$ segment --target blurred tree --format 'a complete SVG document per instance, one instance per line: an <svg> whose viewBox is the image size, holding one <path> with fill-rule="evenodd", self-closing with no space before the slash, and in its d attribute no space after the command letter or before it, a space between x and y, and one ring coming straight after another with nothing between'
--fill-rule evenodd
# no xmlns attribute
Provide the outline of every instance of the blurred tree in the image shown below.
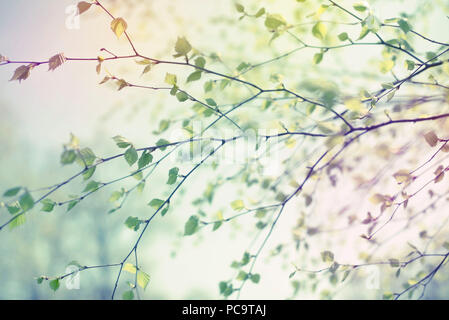
<svg viewBox="0 0 449 320"><path fill-rule="evenodd" d="M109 85L119 90L163 91L177 101L180 118L159 119L159 128L152 133L159 138L155 144L140 146L119 135L112 138L119 150L114 156L103 157L81 143L74 134L64 146L60 161L65 166L81 166L77 173L53 185L35 191L23 186L6 189L1 205L10 215L0 226L0 230L21 226L34 208L49 213L62 206L68 211L76 210L79 203L100 193L107 186L116 186L109 199L113 205L109 214L122 210L131 194L144 191L146 184L162 171L165 184L156 186L160 194L147 201L152 213L135 213L124 220L124 227L137 232L125 256L116 258L100 249L97 265L85 265L73 260L74 271L56 276L40 276L37 283L48 282L51 290L58 290L61 282L79 272L95 269L117 269L111 297L115 298L124 273L131 274L134 279L120 295L123 299L135 299L148 285L151 277L139 264L139 248L144 235L151 231L153 218L182 211L184 207L173 204L178 194L189 192L188 199L197 209L185 222L184 236L196 236L209 230L220 232L220 227L244 218L246 230L253 239L247 249L237 248L237 259L230 264L236 275L219 283L218 290L223 297L239 297L246 284L263 282L264 274L257 272L257 263L263 255L285 260L291 268L285 275L291 279L295 297L301 289L317 290L321 298L332 298L343 284L362 276L371 281L367 286L382 286L384 299L425 298L426 289L449 260L448 217L442 210L447 204L449 190L444 186L449 137L449 85L449 43L428 37L418 30L431 8L418 6L415 12L389 16L376 15L376 8L388 5L382 2L341 4L337 1L298 1L232 3L238 15L211 20L211 27L236 27L246 46L239 47L229 38L225 58L210 48L200 49L184 35L177 37L169 57L156 58L141 51L128 28L133 22L112 13L124 8L140 10L146 2L116 3L114 12L103 1L78 3L78 15L96 10L110 18L110 29L118 39L125 39L129 52L123 56L103 47L97 57L71 57L59 52L45 61L18 61L0 55L0 66L17 65L10 81L25 81L46 66L53 71L68 63L96 62L96 71L101 77L100 85ZM138 75L157 74L160 78L151 82L110 72L105 65L127 60L139 66ZM99 180L98 173L106 164L120 160L131 168L131 173L121 173L109 180ZM57 192L81 179L84 189L80 194L53 197ZM289 237L273 238L277 226L283 219L292 222ZM98 225L97 242L102 247L109 246L104 236L108 229ZM449 10L448 3L434 2L437 13ZM390 281L380 284L379 270L389 275ZM195 175L203 169L208 180L195 181ZM368 60L362 48L375 54ZM299 52L308 52L300 59L294 58ZM176 108L168 101L164 108ZM278 13L294 7L290 13ZM136 182L124 186L124 180ZM270 240L273 248L267 251Z"/></svg>

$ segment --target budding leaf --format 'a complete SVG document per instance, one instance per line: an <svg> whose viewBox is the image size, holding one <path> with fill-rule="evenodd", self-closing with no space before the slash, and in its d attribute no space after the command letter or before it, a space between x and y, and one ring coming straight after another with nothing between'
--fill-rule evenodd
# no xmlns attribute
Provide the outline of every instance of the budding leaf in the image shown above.
<svg viewBox="0 0 449 320"><path fill-rule="evenodd" d="M53 71L54 70L63 64L66 60L66 59L63 53L60 53L54 56L49 59L49 71Z"/></svg>
<svg viewBox="0 0 449 320"><path fill-rule="evenodd" d="M26 80L29 76L33 65L27 65L29 66L23 65L21 66L16 69L13 76L10 80L11 81L15 81L15 80L19 81L19 84L22 80Z"/></svg>

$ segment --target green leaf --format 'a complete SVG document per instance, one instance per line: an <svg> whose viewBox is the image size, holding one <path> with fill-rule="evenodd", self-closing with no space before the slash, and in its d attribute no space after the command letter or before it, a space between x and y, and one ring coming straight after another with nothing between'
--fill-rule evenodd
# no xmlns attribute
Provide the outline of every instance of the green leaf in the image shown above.
<svg viewBox="0 0 449 320"><path fill-rule="evenodd" d="M370 31L370 30L367 26L363 26L360 34L358 40L360 40L364 38Z"/></svg>
<svg viewBox="0 0 449 320"><path fill-rule="evenodd" d="M128 217L126 221L125 220L125 225L129 228L135 230L133 231L138 231L139 227L140 229L140 223L141 225L142 221L136 217L130 217L132 216Z"/></svg>
<svg viewBox="0 0 449 320"><path fill-rule="evenodd" d="M143 172L141 171L137 171L131 176L138 181L142 180L143 178Z"/></svg>
<svg viewBox="0 0 449 320"><path fill-rule="evenodd" d="M343 277L341 281L342 282L344 282L347 278L349 275L351 271L352 270L346 270L344 273Z"/></svg>
<svg viewBox="0 0 449 320"><path fill-rule="evenodd" d="M387 96L387 102L389 102L394 96L397 90L394 90L390 92Z"/></svg>
<svg viewBox="0 0 449 320"><path fill-rule="evenodd" d="M79 200L74 200L70 202L69 202L67 210L67 212L74 208L79 202Z"/></svg>
<svg viewBox="0 0 449 320"><path fill-rule="evenodd" d="M177 57L187 55L192 49L192 47L185 37L178 37L177 41L175 45L175 50L177 54L174 56Z"/></svg>
<svg viewBox="0 0 449 320"><path fill-rule="evenodd" d="M61 156L60 160L61 164L66 165L74 163L74 162L76 159L76 154L74 150L65 150L61 155Z"/></svg>
<svg viewBox="0 0 449 320"><path fill-rule="evenodd" d="M341 33L338 35L339 40L342 41L348 40L349 38L348 34L345 32Z"/></svg>
<svg viewBox="0 0 449 320"><path fill-rule="evenodd" d="M27 190L19 199L19 204L23 211L27 211L33 208L34 206L34 200L31 195Z"/></svg>
<svg viewBox="0 0 449 320"><path fill-rule="evenodd" d="M166 73L165 80L166 83L171 85L175 86L177 82L177 78L176 75L168 73Z"/></svg>
<svg viewBox="0 0 449 320"><path fill-rule="evenodd" d="M179 168L176 167L169 170L169 177L167 183L169 185L174 185L172 184L176 183L177 177L178 179Z"/></svg>
<svg viewBox="0 0 449 320"><path fill-rule="evenodd" d="M80 159L78 159L78 161L81 165L85 165L89 166L93 164L96 158L96 156L93 151L89 148L84 148L79 151L79 155Z"/></svg>
<svg viewBox="0 0 449 320"><path fill-rule="evenodd" d="M144 189L145 185L145 183L146 182L142 181L137 185L137 189L139 193L142 193Z"/></svg>
<svg viewBox="0 0 449 320"><path fill-rule="evenodd" d="M240 72L250 67L251 65L251 64L243 62L242 62L237 66L236 70Z"/></svg>
<svg viewBox="0 0 449 320"><path fill-rule="evenodd" d="M121 148L129 148L127 147L132 146L132 143L128 141L128 140L123 137L118 135L118 136L113 137L113 139L118 147Z"/></svg>
<svg viewBox="0 0 449 320"><path fill-rule="evenodd" d="M248 278L248 274L245 272L241 270L238 274L237 276L237 280L242 281L246 280Z"/></svg>
<svg viewBox="0 0 449 320"><path fill-rule="evenodd" d="M162 148L158 148L162 151L165 151L167 147L166 145L169 145L170 143L170 142L164 139L160 139L156 144L156 146ZM161 147L162 146L166 146L165 147Z"/></svg>
<svg viewBox="0 0 449 320"><path fill-rule="evenodd" d="M219 288L220 294L223 294L228 287L228 286L227 282L221 281L219 284Z"/></svg>
<svg viewBox="0 0 449 320"><path fill-rule="evenodd" d="M68 266L75 266L79 268L82 268L82 265L78 262L75 260L73 260L66 265Z"/></svg>
<svg viewBox="0 0 449 320"><path fill-rule="evenodd" d="M252 274L250 278L251 281L256 284L259 283L260 279L260 274Z"/></svg>
<svg viewBox="0 0 449 320"><path fill-rule="evenodd" d="M233 292L234 291L233 286L231 283L230 286L229 284L223 293L224 297L226 297L230 296Z"/></svg>
<svg viewBox="0 0 449 320"><path fill-rule="evenodd" d="M41 201L42 205L43 205L41 211L48 212L54 211L53 210L56 203L50 199L45 199Z"/></svg>
<svg viewBox="0 0 449 320"><path fill-rule="evenodd" d="M9 226L10 230L11 230L20 226L24 224L26 220L25 215L23 214L19 215L17 215L9 224Z"/></svg>
<svg viewBox="0 0 449 320"><path fill-rule="evenodd" d="M323 58L323 54L321 51L320 53L316 53L313 58L313 60L315 64L319 64L322 60Z"/></svg>
<svg viewBox="0 0 449 320"><path fill-rule="evenodd" d="M244 6L239 3L236 3L235 6L236 10L241 13L245 12L244 11Z"/></svg>
<svg viewBox="0 0 449 320"><path fill-rule="evenodd" d="M382 73L386 73L390 71L394 66L394 61L389 59L386 59L380 63L380 70Z"/></svg>
<svg viewBox="0 0 449 320"><path fill-rule="evenodd" d="M199 57L195 59L195 65L200 68L204 68L206 64L206 62L205 58L201 57Z"/></svg>
<svg viewBox="0 0 449 320"><path fill-rule="evenodd" d="M265 8L260 8L262 9L259 9L255 15L255 18L259 18L260 17L264 14L265 14L266 11Z"/></svg>
<svg viewBox="0 0 449 320"><path fill-rule="evenodd" d="M206 101L206 103L210 106L216 107L217 105L217 104L214 99L210 98L207 98Z"/></svg>
<svg viewBox="0 0 449 320"><path fill-rule="evenodd" d="M268 224L261 222L263 221L258 221L256 224L256 228L260 229L260 230L264 229L267 225Z"/></svg>
<svg viewBox="0 0 449 320"><path fill-rule="evenodd" d="M390 265L392 267L399 267L400 263L399 260L395 259L391 258L393 259L389 259Z"/></svg>
<svg viewBox="0 0 449 320"><path fill-rule="evenodd" d="M387 89L393 89L394 87L395 86L391 83L383 83L381 84L382 88L389 90Z"/></svg>
<svg viewBox="0 0 449 320"><path fill-rule="evenodd" d="M158 199L154 199L150 201L148 205L152 207L153 209L158 210L165 202L164 200Z"/></svg>
<svg viewBox="0 0 449 320"><path fill-rule="evenodd" d="M215 222L213 225L213 227L212 231L215 231L220 228L223 223L221 222L223 221L217 221L219 222Z"/></svg>
<svg viewBox="0 0 449 320"><path fill-rule="evenodd" d="M169 208L169 205L166 205L168 206L161 211L161 216L166 216L164 215L168 212Z"/></svg>
<svg viewBox="0 0 449 320"><path fill-rule="evenodd" d="M18 213L21 209L19 204L18 201L15 201L15 202L9 205L7 203L6 207L8 211L10 214L14 214Z"/></svg>
<svg viewBox="0 0 449 320"><path fill-rule="evenodd" d="M265 21L265 26L270 30L274 30L276 31L279 27L287 25L287 23L283 16L282 16L279 14L267 14Z"/></svg>
<svg viewBox="0 0 449 320"><path fill-rule="evenodd" d="M169 128L170 124L170 120L161 120L159 124L159 129L157 131L153 131L154 134L160 134L164 132Z"/></svg>
<svg viewBox="0 0 449 320"><path fill-rule="evenodd" d="M56 292L59 289L60 285L59 279L55 279L51 281L50 280L49 285L52 290Z"/></svg>
<svg viewBox="0 0 449 320"><path fill-rule="evenodd" d="M370 14L362 23L362 25L366 26L369 30L373 32L377 32L379 29L381 25L381 23L374 15Z"/></svg>
<svg viewBox="0 0 449 320"><path fill-rule="evenodd" d="M41 284L45 278L44 276L40 276L42 277L38 277L36 280L37 284Z"/></svg>
<svg viewBox="0 0 449 320"><path fill-rule="evenodd" d="M126 300L133 300L134 298L134 294L132 290L128 290L130 291L125 291L122 296L123 299Z"/></svg>
<svg viewBox="0 0 449 320"><path fill-rule="evenodd" d="M17 193L23 188L21 187L14 187L16 188L12 188L6 191L3 195L5 197L12 197L16 195L17 195Z"/></svg>
<svg viewBox="0 0 449 320"><path fill-rule="evenodd" d="M398 22L398 24L401 29L404 33L408 33L411 29L411 28L407 21L403 19L400 19Z"/></svg>
<svg viewBox="0 0 449 320"><path fill-rule="evenodd" d="M199 222L199 218L196 216L191 216L186 223L184 229L184 236L189 236L194 234L198 229Z"/></svg>
<svg viewBox="0 0 449 320"><path fill-rule="evenodd" d="M96 170L96 166L93 166L83 173L83 179L86 180L90 179L92 177Z"/></svg>
<svg viewBox="0 0 449 320"><path fill-rule="evenodd" d="M329 280L332 285L336 285L338 282L338 276L336 274L332 274L329 279Z"/></svg>
<svg viewBox="0 0 449 320"><path fill-rule="evenodd" d="M141 288L145 290L150 280L150 276L146 273L140 270L137 273L137 283Z"/></svg>
<svg viewBox="0 0 449 320"><path fill-rule="evenodd" d="M144 150L138 162L138 168L140 169L146 166L153 161L153 157L151 153L148 152L148 150Z"/></svg>
<svg viewBox="0 0 449 320"><path fill-rule="evenodd" d="M244 266L248 264L250 261L250 254L247 252L245 252L242 258L242 261L240 262L240 266Z"/></svg>
<svg viewBox="0 0 449 320"><path fill-rule="evenodd" d="M133 147L131 147L127 149L124 155L125 160L126 160L130 167L131 166L138 160L138 155L136 149Z"/></svg>
<svg viewBox="0 0 449 320"><path fill-rule="evenodd" d="M323 262L333 262L334 260L334 254L330 251L326 250L326 251L321 252L321 257Z"/></svg>
<svg viewBox="0 0 449 320"><path fill-rule="evenodd" d="M354 4L353 7L356 10L360 12L363 12L367 10L369 6L366 2L362 1L364 2L359 2Z"/></svg>
<svg viewBox="0 0 449 320"><path fill-rule="evenodd" d="M196 81L200 79L202 74L202 71L196 71L192 73L188 76L187 81L187 82L191 82Z"/></svg>
<svg viewBox="0 0 449 320"><path fill-rule="evenodd" d="M405 62L407 67L407 70L411 71L412 70L415 68L415 62L410 60L406 60Z"/></svg>
<svg viewBox="0 0 449 320"><path fill-rule="evenodd" d="M236 211L239 211L245 208L245 206L243 200L236 200L232 202L231 201L231 205L230 203L232 209Z"/></svg>
<svg viewBox="0 0 449 320"><path fill-rule="evenodd" d="M84 192L91 192L95 191L99 188L100 184L101 183L92 180L88 183L83 191Z"/></svg>
<svg viewBox="0 0 449 320"><path fill-rule="evenodd" d="M329 270L331 273L335 273L338 269L340 266L337 262L333 262L333 263L329 269Z"/></svg>
<svg viewBox="0 0 449 320"><path fill-rule="evenodd" d="M318 22L313 26L312 30L312 34L317 38L321 40L324 40L325 37L327 32L327 29L324 23L320 22Z"/></svg>
<svg viewBox="0 0 449 320"><path fill-rule="evenodd" d="M383 299L386 300L391 300L393 297L393 293L391 292L387 292L383 293Z"/></svg>
<svg viewBox="0 0 449 320"><path fill-rule="evenodd" d="M210 80L204 83L204 89L205 93L210 92L213 88L213 84L215 83L211 80Z"/></svg>
<svg viewBox="0 0 449 320"><path fill-rule="evenodd" d="M176 95L176 99L177 98L179 102L185 102L189 98L188 94L183 91L178 91Z"/></svg>
<svg viewBox="0 0 449 320"><path fill-rule="evenodd" d="M437 55L435 52L429 51L427 52L426 53L426 59L431 60L433 60Z"/></svg>

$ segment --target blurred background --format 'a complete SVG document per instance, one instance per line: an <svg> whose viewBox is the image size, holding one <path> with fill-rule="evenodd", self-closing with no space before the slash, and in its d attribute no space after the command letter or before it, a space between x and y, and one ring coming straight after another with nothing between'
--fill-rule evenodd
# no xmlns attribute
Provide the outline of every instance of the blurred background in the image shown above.
<svg viewBox="0 0 449 320"><path fill-rule="evenodd" d="M133 83L158 86L163 85L166 72L176 73L181 79L192 71L172 66L156 66L149 74L141 75L142 66L128 60L104 62L101 76L95 72L96 62L68 62L53 72L47 72L45 65L34 69L29 79L22 82L9 82L16 65L1 66L0 71L0 192L19 185L34 190L61 182L77 172L79 167L65 167L60 164L60 155L72 132L78 137L82 146L89 147L99 156L106 157L119 153L111 137L121 134L139 147L154 145L161 137L171 140L170 131L156 135L161 120L168 119L179 128L182 120L192 116L192 109L165 92L128 88L118 91L115 84L98 85L108 71ZM319 252L329 248L344 262L360 261L360 253L375 250L359 238L363 228L345 229L347 219L338 214L342 208L348 208L344 214L354 214L362 218L374 207L368 200L369 191L359 187L358 172L367 180L381 172L377 193L397 190L391 175L403 166L414 167L426 160L432 152L420 135L436 124L427 124L384 129L346 152L348 163L356 169L339 177L341 183L337 189L328 181L321 183L312 206L305 206L302 195L287 208L255 269L261 276L260 285L248 284L240 297L244 299L328 298L327 288L331 288L335 299L380 299L384 291L393 291L402 285L387 266L366 272L379 275L380 287L371 288L362 280L368 275L362 270L336 288L326 279L312 289L315 278L300 275L292 280L288 277L296 265L311 269L320 269ZM40 205L26 216L26 223L12 230L7 229L0 231L0 299L110 299L118 268L88 270L80 273L80 290L68 290L63 284L55 294L46 283L38 285L35 279L41 275L54 276L64 274L68 263L74 259L83 265L118 263L128 253L138 234L123 225L128 216L148 217L153 210L146 204L152 199L167 196L171 190L165 185L168 169L176 165L185 173L191 166L177 163L175 158L155 171L142 193L131 193L122 210L108 214L114 204L109 201L112 192L135 185L136 180L130 178L107 187L84 200L68 213L65 208L57 208L51 213L39 212ZM199 209L191 203L202 195L208 184L235 174L243 178L246 173L262 181L264 177L253 168L233 163L226 163L215 169L209 164L197 172L175 198L167 215L152 222L139 247L139 264L151 277L147 290L141 292L142 299L220 299L218 283L236 275L230 264L250 248L258 232L254 227L257 220L250 216L227 223L214 233L208 228L191 237L183 237L185 221ZM151 57L171 60L177 36L186 36L194 48L205 54L221 57L208 65L213 70L233 75L241 62L258 63L295 49L299 44L285 35L270 43L271 35L263 25L263 19L240 19L232 1L183 0L165 1L121 1L103 0L103 4L115 15L127 19L129 33L139 51ZM86 57L109 56L100 48L106 48L118 55L132 53L125 38L117 39L109 28L110 20L99 8L92 8L80 17L79 28L74 17L75 2L68 0L16 1L0 12L0 54L14 60L42 61L62 51L67 57ZM282 74L287 87L300 90L307 81L332 82L345 96L357 95L361 89L374 90L379 83L392 81L391 74L379 74L378 67L383 54L380 47L360 46L328 52L320 65L313 65L312 58L319 50L301 50L274 64L268 64L245 77L266 87L273 86L273 75ZM413 27L432 39L449 42L447 33L449 8L444 1L369 1L375 13L381 19L395 17L404 12L413 17ZM447 205L443 204L433 214L408 228L390 243L388 238L404 228L400 221L381 238L386 244L376 252L375 260L406 255L408 240L423 246L416 234L425 229L430 234L443 224L442 234L447 240ZM305 121L298 112L293 114L286 102L276 102L274 112L262 114L259 110L264 101L257 100L237 112L233 118L249 127L280 131L279 119L289 127ZM256 186L249 187L239 178L218 189L212 204L202 208L211 221L221 209L225 217L233 214L228 203L236 198L259 204L265 197ZM248 10L255 13L262 5L269 12L282 14L290 22L312 21L307 16L316 11L319 4L314 1L242 1ZM308 251L297 252L292 244L298 218L303 211L314 211L308 222L329 229L310 239ZM96 181L107 181L131 173L123 159L103 165L95 174ZM236 103L249 94L245 87L235 86L214 96L220 105ZM447 276L442 272L427 290L426 298L448 298ZM294 148L297 164L314 157L314 143L298 143ZM72 194L80 194L84 187L83 182L76 180L51 198L62 202ZM422 109L408 108L402 115L431 114L447 109L447 104L429 103ZM415 49L420 52L436 50L437 46L416 38ZM118 290L118 299L133 279L132 275L123 274ZM403 95L432 92L432 88L404 87ZM357 26L337 25L341 29L356 37L360 31ZM311 42L310 24L306 24L297 31ZM426 194L415 201L417 212L429 200ZM198 96L204 96L201 83L188 87ZM348 16L330 13L324 18L348 21ZM10 215L5 208L0 208L0 222L7 221ZM411 275L427 268L424 264L408 269ZM288 179L298 179L304 171L288 172ZM448 133L448 123L438 123L440 132ZM396 74L399 78L407 73L403 67ZM279 244L284 244L285 250L277 254ZM444 185L434 192L447 192ZM212 122L210 118L201 120L204 125ZM342 1L350 9L353 1ZM222 121L224 130L233 128ZM405 145L408 154L404 155L400 152ZM334 38L340 32L332 30Z"/></svg>

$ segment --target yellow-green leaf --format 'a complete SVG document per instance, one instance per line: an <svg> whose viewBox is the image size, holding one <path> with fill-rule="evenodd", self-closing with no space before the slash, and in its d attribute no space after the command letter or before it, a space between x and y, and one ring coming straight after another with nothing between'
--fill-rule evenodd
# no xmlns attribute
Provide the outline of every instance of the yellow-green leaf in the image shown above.
<svg viewBox="0 0 449 320"><path fill-rule="evenodd" d="M175 45L176 56L180 56L187 55L192 49L192 47L185 37L178 37L177 41Z"/></svg>
<svg viewBox="0 0 449 320"><path fill-rule="evenodd" d="M323 40L325 37L327 33L327 29L324 23L320 22L318 22L313 26L312 30L312 34L317 38L321 40Z"/></svg>
<svg viewBox="0 0 449 320"><path fill-rule="evenodd" d="M165 78L165 82L168 84L172 85L176 85L177 81L177 79L176 75L168 73L167 73Z"/></svg>
<svg viewBox="0 0 449 320"><path fill-rule="evenodd" d="M127 25L126 21L122 18L115 18L111 23L111 28L118 38L125 32L126 32L127 26Z"/></svg>
<svg viewBox="0 0 449 320"><path fill-rule="evenodd" d="M142 288L145 290L150 280L150 276L144 272L140 270L137 273L137 284Z"/></svg>
<svg viewBox="0 0 449 320"><path fill-rule="evenodd" d="M408 171L406 170L398 170L393 176L396 180L398 184L401 184L406 182L410 180L412 177Z"/></svg>
<svg viewBox="0 0 449 320"><path fill-rule="evenodd" d="M236 211L239 211L245 208L245 206L243 200L236 200L232 202L231 203L231 208Z"/></svg>
<svg viewBox="0 0 449 320"><path fill-rule="evenodd" d="M123 270L133 274L135 274L137 269L136 268L135 266L130 263L126 263L123 268Z"/></svg>

